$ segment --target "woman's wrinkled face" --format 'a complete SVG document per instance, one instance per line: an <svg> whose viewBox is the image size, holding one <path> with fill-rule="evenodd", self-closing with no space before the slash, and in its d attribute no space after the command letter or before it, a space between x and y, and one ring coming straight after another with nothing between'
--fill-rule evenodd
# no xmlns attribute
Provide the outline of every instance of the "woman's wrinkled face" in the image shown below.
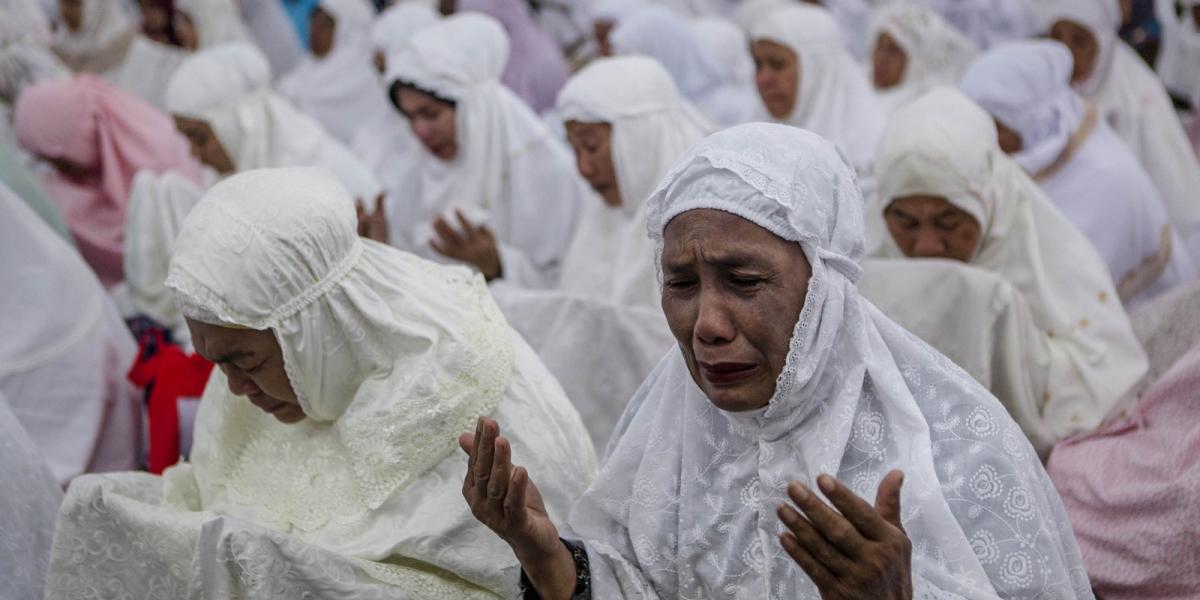
<svg viewBox="0 0 1200 600"><path fill-rule="evenodd" d="M800 69L797 54L784 45L767 40L757 40L750 46L756 69L756 85L761 98L772 117L782 120L790 116L795 107L799 86Z"/></svg>
<svg viewBox="0 0 1200 600"><path fill-rule="evenodd" d="M206 165L212 168L222 175L230 174L236 171L236 166L207 121L177 115L173 115L177 130L186 137L190 145L192 155Z"/></svg>
<svg viewBox="0 0 1200 600"><path fill-rule="evenodd" d="M1049 34L1051 38L1067 46L1072 54L1074 61L1074 68L1071 78L1071 84L1078 84L1088 79L1094 70L1099 54L1099 44L1097 39L1087 27L1070 20L1060 20L1052 25Z"/></svg>
<svg viewBox="0 0 1200 600"><path fill-rule="evenodd" d="M968 263L972 260L981 237L981 225L973 216L941 197L929 196L911 196L894 199L884 212L885 222L892 237L904 255L911 258L943 258Z"/></svg>
<svg viewBox="0 0 1200 600"><path fill-rule="evenodd" d="M458 150L456 135L456 110L454 106L422 91L402 86L395 86L393 90L393 101L403 116L407 119L414 134L433 155L444 161L451 161L457 156Z"/></svg>
<svg viewBox="0 0 1200 600"><path fill-rule="evenodd" d="M76 33L80 31L83 22L84 8L84 0L59 0L58 5L59 15L63 23L71 32Z"/></svg>
<svg viewBox="0 0 1200 600"><path fill-rule="evenodd" d="M900 84L903 79L908 60L906 52L892 36L885 32L880 32L872 54L874 87L881 90L890 88Z"/></svg>
<svg viewBox="0 0 1200 600"><path fill-rule="evenodd" d="M268 330L233 329L186 319L196 351L200 356L216 364L226 376L230 393L247 398L255 406L286 424L297 423L306 417L285 370L282 350L273 332Z"/></svg>
<svg viewBox="0 0 1200 600"><path fill-rule="evenodd" d="M334 48L334 39L336 28L336 22L333 16L318 6L310 14L309 24L310 30L310 49L313 55L320 59L324 57Z"/></svg>
<svg viewBox="0 0 1200 600"><path fill-rule="evenodd" d="M593 22L593 31L600 56L612 56L613 54L610 38L611 33L615 27L616 23L612 21L603 20Z"/></svg>
<svg viewBox="0 0 1200 600"><path fill-rule="evenodd" d="M565 124L568 140L575 152L578 172L603 199L606 205L618 208L622 203L611 150L612 128L609 123L587 123L568 120Z"/></svg>
<svg viewBox="0 0 1200 600"><path fill-rule="evenodd" d="M1007 154L1011 155L1020 152L1023 148L1023 140L1018 132L1010 128L997 119L993 119L997 129L999 144L1002 150Z"/></svg>
<svg viewBox="0 0 1200 600"><path fill-rule="evenodd" d="M789 242L743 218L719 210L699 209L687 211L672 219L664 231L662 307L694 381L716 407L733 413L766 407L775 392L776 382L784 367L792 334L805 300L811 268L799 244Z"/></svg>
<svg viewBox="0 0 1200 600"><path fill-rule="evenodd" d="M185 12L181 10L176 10L174 18L174 28L181 47L190 51L194 51L199 47L198 34L195 28L194 23L190 16Z"/></svg>

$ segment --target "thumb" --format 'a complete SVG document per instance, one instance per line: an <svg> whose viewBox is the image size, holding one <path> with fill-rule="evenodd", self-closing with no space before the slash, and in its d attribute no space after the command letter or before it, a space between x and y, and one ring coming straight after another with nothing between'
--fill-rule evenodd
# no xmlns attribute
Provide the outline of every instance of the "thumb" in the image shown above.
<svg viewBox="0 0 1200 600"><path fill-rule="evenodd" d="M458 439L460 447L466 454L471 455L474 453L475 445L474 434L470 433L462 433Z"/></svg>
<svg viewBox="0 0 1200 600"><path fill-rule="evenodd" d="M876 510L883 519L904 532L901 517L901 489L904 478L904 471L892 470L882 480L877 491L875 506Z"/></svg>

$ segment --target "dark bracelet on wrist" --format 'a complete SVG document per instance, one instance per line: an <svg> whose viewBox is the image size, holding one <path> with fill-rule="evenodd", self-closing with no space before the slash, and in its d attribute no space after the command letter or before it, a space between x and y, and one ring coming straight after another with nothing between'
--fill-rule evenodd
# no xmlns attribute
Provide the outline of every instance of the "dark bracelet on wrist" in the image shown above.
<svg viewBox="0 0 1200 600"><path fill-rule="evenodd" d="M582 544L576 544L560 538L560 540L571 554L575 566L576 584L570 600L590 600L591 596L590 583L590 570L588 556L586 550ZM520 580L519 590L524 600L543 600L537 592L523 569Z"/></svg>

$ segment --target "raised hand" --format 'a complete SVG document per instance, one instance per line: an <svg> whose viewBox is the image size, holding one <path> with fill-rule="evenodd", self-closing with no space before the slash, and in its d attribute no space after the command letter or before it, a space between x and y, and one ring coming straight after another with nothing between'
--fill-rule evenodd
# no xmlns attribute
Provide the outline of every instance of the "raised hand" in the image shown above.
<svg viewBox="0 0 1200 600"><path fill-rule="evenodd" d="M489 282L501 275L501 261L498 246L494 235L486 225L477 226L469 222L460 210L455 210L461 229L457 230L440 216L432 223L438 239L430 240L430 246L442 255L476 266Z"/></svg>
<svg viewBox="0 0 1200 600"><path fill-rule="evenodd" d="M474 517L510 545L530 580L543 599L569 598L575 587L576 579L574 562L570 553L560 541L557 529L550 519L538 490L523 467L514 466L511 461L511 445L501 436L498 423L493 419L481 417L474 434L464 433L459 438L460 446L468 455L468 466L462 490Z"/></svg>
<svg viewBox="0 0 1200 600"><path fill-rule="evenodd" d="M385 244L389 241L388 223L383 205L385 198L385 194L381 193L375 197L373 212L368 213L361 200L356 200L356 210L358 221L358 235Z"/></svg>
<svg viewBox="0 0 1200 600"><path fill-rule="evenodd" d="M911 543L900 520L900 491L903 481L903 472L894 469L885 476L877 491L875 506L870 505L847 488L843 483L828 475L818 477L819 488L838 510L833 510L800 482L792 482L788 487L789 496L804 516L787 504L779 505L778 516L789 529L779 537L783 548L814 582L824 600L848 600L861 598L908 600L912 597L911 570Z"/></svg>

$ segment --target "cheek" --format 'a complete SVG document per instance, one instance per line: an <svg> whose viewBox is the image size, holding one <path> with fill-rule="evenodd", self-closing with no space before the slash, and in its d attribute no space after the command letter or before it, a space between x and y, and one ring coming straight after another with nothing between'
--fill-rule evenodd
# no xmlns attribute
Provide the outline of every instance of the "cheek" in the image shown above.
<svg viewBox="0 0 1200 600"><path fill-rule="evenodd" d="M684 349L685 355L690 356L691 341L693 334L696 314L694 300L678 297L668 291L663 291L661 305L668 322L669 328L676 339Z"/></svg>

